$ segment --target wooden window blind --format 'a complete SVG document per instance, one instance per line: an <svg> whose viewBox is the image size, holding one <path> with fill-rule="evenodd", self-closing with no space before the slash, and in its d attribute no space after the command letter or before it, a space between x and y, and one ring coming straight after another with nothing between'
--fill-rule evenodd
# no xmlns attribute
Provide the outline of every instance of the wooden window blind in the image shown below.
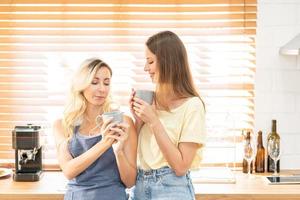
<svg viewBox="0 0 300 200"><path fill-rule="evenodd" d="M254 100L255 50L256 18L256 0L154 0L150 1L142 0L26 0L1 0L0 5L0 160L7 163L12 162L14 157L11 145L11 131L15 126L30 123L45 126L45 142L44 155L45 163L56 163L54 145L51 128L54 119L60 117L65 100L68 87L72 73L86 57L99 57L106 61L113 69L113 79L112 88L114 99L125 107L127 103L131 88L144 87L151 87L151 82L148 76L143 70L145 61L144 54L144 43L148 37L159 31L170 30L178 34L186 45L193 74L196 84L206 103L207 111L207 127L208 141L204 156L204 163L228 163L241 162L240 142L242 129L252 130L254 121Z"/></svg>

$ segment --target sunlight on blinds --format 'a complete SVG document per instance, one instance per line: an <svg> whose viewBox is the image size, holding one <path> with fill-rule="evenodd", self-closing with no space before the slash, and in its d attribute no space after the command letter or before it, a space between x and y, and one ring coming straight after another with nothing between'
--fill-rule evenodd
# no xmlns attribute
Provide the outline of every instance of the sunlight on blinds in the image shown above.
<svg viewBox="0 0 300 200"><path fill-rule="evenodd" d="M51 131L51 125L54 119L58 118L61 114L72 74L83 60L90 57L100 57L112 67L113 73L112 91L115 101L120 103L122 108L126 108L131 88L152 87L150 79L143 69L145 61L144 54L144 43L152 34L165 30L171 30L178 34L186 46L193 75L196 84L206 104L207 110L207 123L208 143L204 155L204 163L228 163L241 162L241 151L239 145L242 129L253 129L254 115L254 85L255 65L256 0L184 0L180 1L168 0L153 0L151 4L144 0L122 0L117 1L99 0L42 0L38 1L30 0L1 0L0 5L0 159L13 159L13 152L11 146L11 131L14 126L32 123L46 127L46 141L44 158L55 163L54 143Z"/></svg>

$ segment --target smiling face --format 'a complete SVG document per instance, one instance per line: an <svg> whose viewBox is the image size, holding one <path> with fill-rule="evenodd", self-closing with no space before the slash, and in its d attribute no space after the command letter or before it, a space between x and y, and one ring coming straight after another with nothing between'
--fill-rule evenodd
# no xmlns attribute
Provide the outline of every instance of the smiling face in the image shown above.
<svg viewBox="0 0 300 200"><path fill-rule="evenodd" d="M96 106L100 106L104 104L105 100L107 97L109 93L110 89L111 73L107 67L102 67L98 69L90 84L83 92L83 94L87 101L89 103Z"/></svg>
<svg viewBox="0 0 300 200"><path fill-rule="evenodd" d="M145 63L144 71L148 73L153 83L157 83L158 81L159 74L157 64L158 64L157 59L157 57L150 51L148 47L146 47L146 52L145 50L146 58L146 65Z"/></svg>

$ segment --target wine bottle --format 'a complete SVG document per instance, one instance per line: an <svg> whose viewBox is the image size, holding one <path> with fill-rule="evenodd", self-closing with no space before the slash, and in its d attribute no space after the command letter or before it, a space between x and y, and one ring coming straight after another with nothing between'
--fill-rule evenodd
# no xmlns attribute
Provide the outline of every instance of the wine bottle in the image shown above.
<svg viewBox="0 0 300 200"><path fill-rule="evenodd" d="M262 131L260 131L258 132L257 145L257 152L255 162L255 172L260 173L266 172L265 171L265 149L263 145L262 135Z"/></svg>
<svg viewBox="0 0 300 200"><path fill-rule="evenodd" d="M270 140L279 140L280 142L280 137L278 133L277 132L277 127L276 120L272 120L272 132L268 135L267 140L268 144ZM274 160L268 155L267 164L267 171L270 172L274 172L275 166ZM280 170L280 160L278 160L277 163L277 171L279 174Z"/></svg>
<svg viewBox="0 0 300 200"><path fill-rule="evenodd" d="M248 173L248 165L247 160L243 159L243 173ZM253 169L253 160L250 165L250 171L251 169L250 173L252 173Z"/></svg>
<svg viewBox="0 0 300 200"><path fill-rule="evenodd" d="M243 162L243 173L248 173L248 163L246 159L244 157ZM250 137L250 132L247 132L246 139L245 137L246 143L250 143L251 135ZM253 161L251 161L250 168L250 173L252 173L253 169Z"/></svg>

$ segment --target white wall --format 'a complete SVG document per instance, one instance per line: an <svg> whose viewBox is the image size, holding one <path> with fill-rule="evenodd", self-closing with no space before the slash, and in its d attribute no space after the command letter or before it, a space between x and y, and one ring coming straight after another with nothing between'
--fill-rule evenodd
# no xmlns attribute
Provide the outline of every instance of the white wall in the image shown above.
<svg viewBox="0 0 300 200"><path fill-rule="evenodd" d="M271 119L277 119L277 129L282 138L283 150L283 155L281 158L281 168L290 169L300 168L300 67L297 67L297 61L300 62L300 56L298 61L296 56L284 56L279 54L279 48L285 44L300 32L300 0L258 0L257 31L257 65L255 89L255 131L262 130L264 135L264 145L266 149L266 134L271 131Z"/></svg>

